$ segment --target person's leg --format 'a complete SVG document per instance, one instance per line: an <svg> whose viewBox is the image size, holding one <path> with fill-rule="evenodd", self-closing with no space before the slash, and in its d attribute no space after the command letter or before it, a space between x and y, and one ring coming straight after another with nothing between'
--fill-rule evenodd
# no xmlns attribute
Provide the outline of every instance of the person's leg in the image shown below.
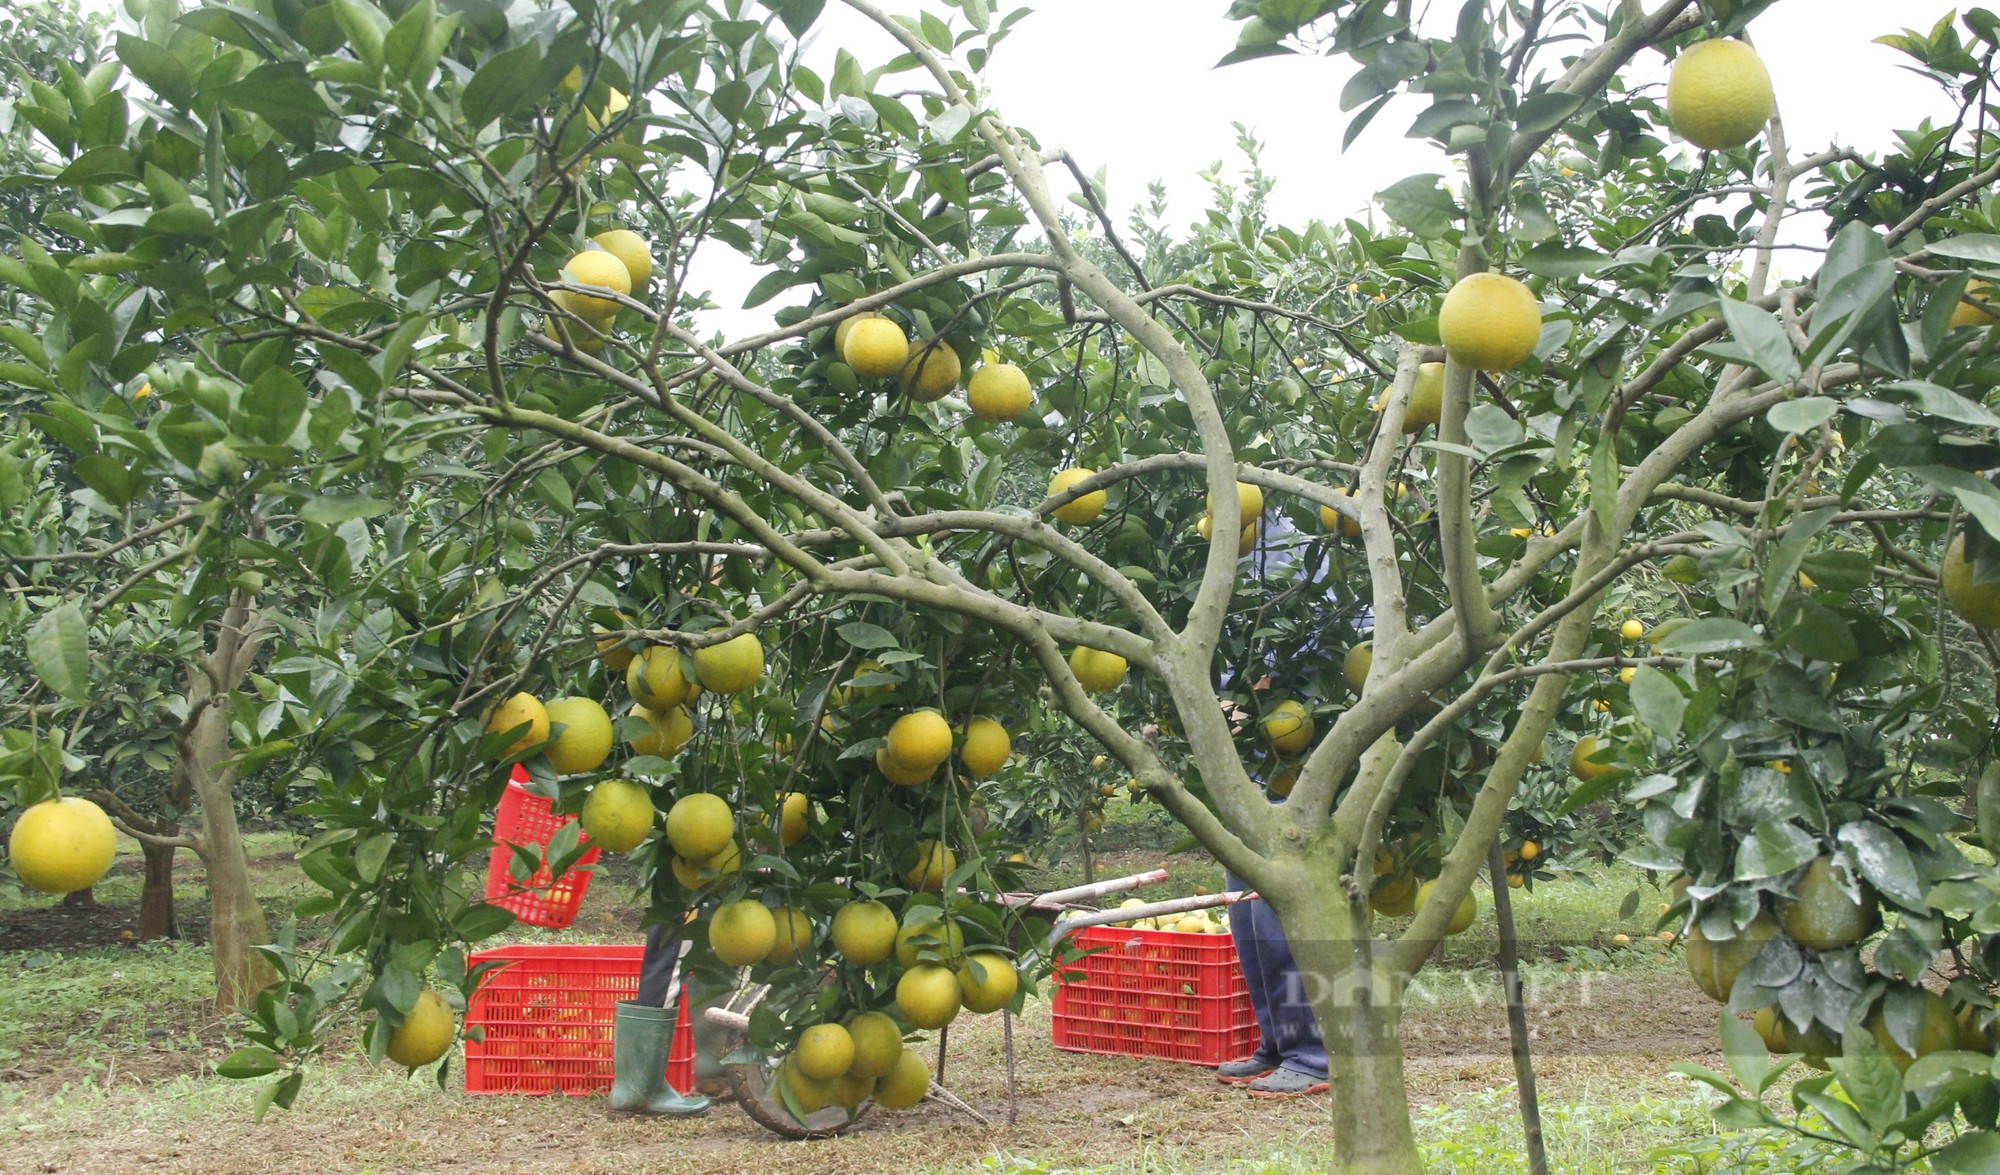
<svg viewBox="0 0 2000 1175"><path fill-rule="evenodd" d="M1228 1083L1244 1083L1260 1077L1277 1066L1282 1059L1277 1046L1277 1032L1271 1018L1268 973L1262 962L1262 946L1254 929L1249 907L1264 905L1259 901L1238 904L1232 908L1229 917L1232 939L1236 947L1250 1002L1260 1033L1260 1045L1251 1057L1225 1063L1217 1068L1218 1079ZM1243 888L1241 880L1225 873L1225 886L1229 891Z"/></svg>
<svg viewBox="0 0 2000 1175"><path fill-rule="evenodd" d="M648 928L635 1002L645 1006L664 1007L681 958L679 931L683 928L662 923Z"/></svg>
<svg viewBox="0 0 2000 1175"><path fill-rule="evenodd" d="M1266 903L1256 902L1250 918L1250 929L1257 938L1260 961L1267 974L1266 980L1270 1039L1279 1060L1278 1070L1249 1084L1250 1093L1266 1096L1286 1096L1326 1089L1328 1066L1324 1043L1281 923Z"/></svg>
<svg viewBox="0 0 2000 1175"><path fill-rule="evenodd" d="M638 998L616 1004L614 1023L614 1079L608 1102L612 1111L652 1116L661 1115L684 1116L702 1113L709 1106L708 1098L681 1094L666 1082L666 1070L677 1025L680 991L677 972L686 947L675 928L662 925L650 929L640 971Z"/></svg>

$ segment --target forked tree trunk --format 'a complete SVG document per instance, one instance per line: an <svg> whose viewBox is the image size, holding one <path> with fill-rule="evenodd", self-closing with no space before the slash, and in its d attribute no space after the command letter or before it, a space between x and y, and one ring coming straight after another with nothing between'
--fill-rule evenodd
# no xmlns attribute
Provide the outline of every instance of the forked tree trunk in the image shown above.
<svg viewBox="0 0 2000 1175"><path fill-rule="evenodd" d="M173 868L176 852L175 845L155 845L141 841L144 860L144 878L136 934L139 941L181 938L174 906ZM160 835L170 837L178 832L169 822L162 821L163 830Z"/></svg>
<svg viewBox="0 0 2000 1175"><path fill-rule="evenodd" d="M1280 896L1271 903L1286 931L1305 992L1321 1029L1328 1055L1334 1162L1327 1170L1335 1175L1421 1175L1423 1167L1411 1125L1404 1072L1401 1020L1408 976L1392 974L1380 963L1364 958L1356 937L1369 934L1365 915L1351 917L1343 894L1331 892Z"/></svg>

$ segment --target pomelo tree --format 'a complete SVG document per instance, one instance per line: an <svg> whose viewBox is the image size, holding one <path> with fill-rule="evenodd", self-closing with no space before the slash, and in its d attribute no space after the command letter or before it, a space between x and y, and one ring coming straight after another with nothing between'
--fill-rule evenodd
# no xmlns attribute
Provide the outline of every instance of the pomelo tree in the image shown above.
<svg viewBox="0 0 2000 1175"><path fill-rule="evenodd" d="M1403 94L1429 98L1410 132L1442 147L1448 171L1385 184L1381 224L1269 224L1257 174L1185 242L1151 224L1126 243L1088 167L1004 121L976 75L1017 18L962 0L905 19L845 0L881 37L809 67L797 51L823 4L621 0L584 10L442 11L432 3L198 6L131 1L132 24L93 73L122 98L68 111L48 181L75 194L74 255L27 240L0 278L50 309L32 366L41 433L160 511L198 485L228 543L199 565L224 584L250 573L296 602L252 683L274 716L256 734L306 747L322 832L300 856L333 927L322 944L280 933L257 1040L228 1070L261 1075L309 1053L349 1001L376 1012L378 1057L432 974L469 987L464 950L509 920L474 892L508 758L569 803L613 772L648 782L659 801L721 793L737 815L727 852L676 860L672 828L639 848L661 923L700 897L826 914L859 891L953 914L999 947L999 916L910 891L1005 888L1012 875L954 759L920 775L890 753L892 721L934 707L951 723L1061 711L1282 916L1330 1047L1337 1160L1345 1171L1415 1170L1399 1035L1403 996L1504 842L1525 877L1555 821L1614 806L1641 829L1643 862L1690 878L1671 915L1700 933L1690 958L1720 996L1853 1041L1844 1085L1894 1070L1867 1017L1908 1054L1923 1049L1922 960L1959 945L1966 1003L1982 1004L1984 883L1951 842L1987 729L1950 714L1986 665L1934 587L1950 531L1967 530L1960 608L1994 586L1990 331L1972 275L2000 262L1981 196L1996 174L1977 120L1914 134L1887 160L1791 148L1744 32L1765 4L1466 4L1449 27L1417 27L1389 0L1245 1L1235 63L1306 48L1351 57L1349 139ZM767 1046L825 1016L884 1005L893 970L815 969L767 955L780 989L752 1036ZM754 684L703 690L684 729L625 693L629 658L669 649L681 705L704 657L749 634L769 656ZM770 329L728 340L698 330L691 258L721 249L766 268L749 301L775 307ZM487 714L517 693L611 704L630 750L555 780L567 729L535 731L533 707ZM1981 1117L1978 1078L1964 1065L1928 1085L1917 1068L1871 1106ZM1889 966L1825 920L1864 883L1898 908ZM1977 103L1986 68L1949 25L1904 45ZM1828 244L1778 268L1781 226L1801 210L1825 215ZM738 909L697 958L738 961L767 920ZM957 954L940 930L919 936L905 973ZM786 840L783 797L804 790L804 835ZM1665 97L1644 79L1685 54ZM151 404L119 393L144 374Z"/></svg>

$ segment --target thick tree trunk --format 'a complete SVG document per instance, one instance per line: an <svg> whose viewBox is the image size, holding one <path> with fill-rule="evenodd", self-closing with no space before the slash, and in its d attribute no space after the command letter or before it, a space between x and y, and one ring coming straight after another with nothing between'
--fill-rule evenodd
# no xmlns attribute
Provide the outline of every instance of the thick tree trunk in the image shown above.
<svg viewBox="0 0 2000 1175"><path fill-rule="evenodd" d="M1324 1037L1329 1064L1330 1108L1334 1137L1333 1175L1421 1175L1422 1163L1413 1135L1405 1084L1401 1019L1408 976L1395 974L1371 957L1365 945L1369 931L1364 904L1351 913L1345 895L1329 884L1323 892L1283 894L1280 886L1262 890L1267 900L1280 888L1274 907L1287 934L1305 991Z"/></svg>
<svg viewBox="0 0 2000 1175"><path fill-rule="evenodd" d="M144 858L144 878L136 934L139 941L181 938L174 906L173 869L177 846L169 845L163 846L140 842ZM171 837L178 831L163 822L164 829L159 835Z"/></svg>

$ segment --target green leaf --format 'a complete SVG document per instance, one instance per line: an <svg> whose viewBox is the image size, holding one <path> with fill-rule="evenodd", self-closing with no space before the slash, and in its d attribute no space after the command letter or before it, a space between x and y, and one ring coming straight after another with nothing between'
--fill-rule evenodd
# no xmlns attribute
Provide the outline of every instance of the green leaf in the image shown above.
<svg viewBox="0 0 2000 1175"><path fill-rule="evenodd" d="M461 97L461 106L470 129L478 130L519 106L535 89L541 50L538 43L529 41L497 54L484 63L466 86Z"/></svg>
<svg viewBox="0 0 2000 1175"><path fill-rule="evenodd" d="M892 649L900 647L897 638L886 629L868 622L855 621L839 626L838 633L849 645L864 649Z"/></svg>
<svg viewBox="0 0 2000 1175"><path fill-rule="evenodd" d="M134 77L170 105L185 108L191 105L193 95L192 86L185 68L169 48L140 37L121 32L116 36L116 51L119 59Z"/></svg>
<svg viewBox="0 0 2000 1175"><path fill-rule="evenodd" d="M1591 249L1567 246L1554 242L1546 242L1529 250L1522 258L1522 267L1530 273L1555 279L1573 278L1591 273L1612 260L1608 256Z"/></svg>
<svg viewBox="0 0 2000 1175"><path fill-rule="evenodd" d="M279 1058L269 1049L257 1046L236 1049L217 1065L216 1072L218 1076L230 1079L253 1079L278 1071L281 1066Z"/></svg>
<svg viewBox="0 0 2000 1175"><path fill-rule="evenodd" d="M45 614L29 629L28 652L30 663L43 684L63 698L73 701L86 701L89 691L89 658L88 625L80 606L74 602L67 602Z"/></svg>
<svg viewBox="0 0 2000 1175"><path fill-rule="evenodd" d="M1728 618L1710 617L1695 620L1675 627L1661 638L1659 645L1660 651L1677 654L1709 654L1741 649L1760 647L1765 642L1754 630L1744 623Z"/></svg>
<svg viewBox="0 0 2000 1175"><path fill-rule="evenodd" d="M1440 184L1441 177L1435 174L1423 174L1405 178L1375 195L1386 215L1421 238L1440 238L1455 226L1463 214L1453 197Z"/></svg>
<svg viewBox="0 0 2000 1175"><path fill-rule="evenodd" d="M1781 433L1802 433L1815 428L1833 418L1840 411L1838 402L1826 396L1808 396L1775 404L1767 411L1767 420L1775 430Z"/></svg>
<svg viewBox="0 0 2000 1175"><path fill-rule="evenodd" d="M1929 243L1928 248L1935 255L2000 266L2000 235L1990 234L1965 234L1946 238Z"/></svg>
<svg viewBox="0 0 2000 1175"><path fill-rule="evenodd" d="M1555 128L1571 117L1584 103L1585 95L1578 93L1545 91L1531 95L1522 102L1516 113L1515 121L1517 129L1524 134L1535 134Z"/></svg>
<svg viewBox="0 0 2000 1175"><path fill-rule="evenodd" d="M104 453L79 459L72 467L73 472L91 489L113 504L122 507L130 504L151 480L145 475L127 467L123 460Z"/></svg>
<svg viewBox="0 0 2000 1175"><path fill-rule="evenodd" d="M1752 835L1741 843L1738 850L1735 869L1735 880L1746 881L1778 876L1804 865L1819 854L1819 845L1814 837L1788 822L1779 820L1763 820L1758 823Z"/></svg>
<svg viewBox="0 0 2000 1175"><path fill-rule="evenodd" d="M359 844L354 850L354 861L359 878L365 885L374 885L378 879L391 851L395 845L394 834L384 831L371 836Z"/></svg>
<svg viewBox="0 0 2000 1175"><path fill-rule="evenodd" d="M1917 870L1907 848L1896 834L1882 825L1864 821L1856 821L1842 827L1837 834L1837 840L1853 848L1856 861L1864 877L1884 894L1919 909L1923 907L1922 888Z"/></svg>
<svg viewBox="0 0 2000 1175"><path fill-rule="evenodd" d="M286 443L292 435L308 406L308 395L303 385L284 367L271 367L243 391L232 419L232 427L262 442L275 445Z"/></svg>
<svg viewBox="0 0 2000 1175"><path fill-rule="evenodd" d="M1725 1009L1720 1015L1720 1036L1725 1058L1731 1072L1744 1087L1754 1092L1762 1089L1769 1069L1769 1052L1763 1041L1750 1024Z"/></svg>
<svg viewBox="0 0 2000 1175"><path fill-rule="evenodd" d="M372 517L385 513L390 508L387 502L364 495L335 495L329 494L310 499L299 509L299 516L303 521L332 526L354 519Z"/></svg>
<svg viewBox="0 0 2000 1175"><path fill-rule="evenodd" d="M503 907L481 903L472 906L455 920L454 927L457 934L467 942L476 943L504 930L516 921L515 915Z"/></svg>
<svg viewBox="0 0 2000 1175"><path fill-rule="evenodd" d="M384 62L383 49L384 39L392 26L388 16L368 0L333 0L332 7L334 16L361 60L379 74Z"/></svg>
<svg viewBox="0 0 2000 1175"><path fill-rule="evenodd" d="M1773 379L1782 382L1795 379L1800 372L1797 358L1783 327L1772 314L1743 302L1723 297L1721 301L1722 316L1742 351L1733 357L1746 359Z"/></svg>
<svg viewBox="0 0 2000 1175"><path fill-rule="evenodd" d="M248 76L219 90L218 95L231 105L261 117L290 141L303 145L313 142L317 123L332 116L327 103L319 95L300 62L271 62L260 66Z"/></svg>
<svg viewBox="0 0 2000 1175"><path fill-rule="evenodd" d="M1884 1052L1878 1049L1861 1049L1846 1055L1828 1058L1829 1065L1838 1077L1842 1088L1876 1133L1880 1134L1903 1116L1905 1103L1903 1082L1900 1074Z"/></svg>
<svg viewBox="0 0 2000 1175"><path fill-rule="evenodd" d="M1942 1150L1931 1155L1930 1162L1933 1175L1989 1175L2000 1168L2000 1134L1985 1130L1965 1133Z"/></svg>
<svg viewBox="0 0 2000 1175"><path fill-rule="evenodd" d="M1639 720L1662 739L1673 740L1679 735L1688 704L1676 680L1670 675L1652 666L1637 666L1628 692Z"/></svg>

